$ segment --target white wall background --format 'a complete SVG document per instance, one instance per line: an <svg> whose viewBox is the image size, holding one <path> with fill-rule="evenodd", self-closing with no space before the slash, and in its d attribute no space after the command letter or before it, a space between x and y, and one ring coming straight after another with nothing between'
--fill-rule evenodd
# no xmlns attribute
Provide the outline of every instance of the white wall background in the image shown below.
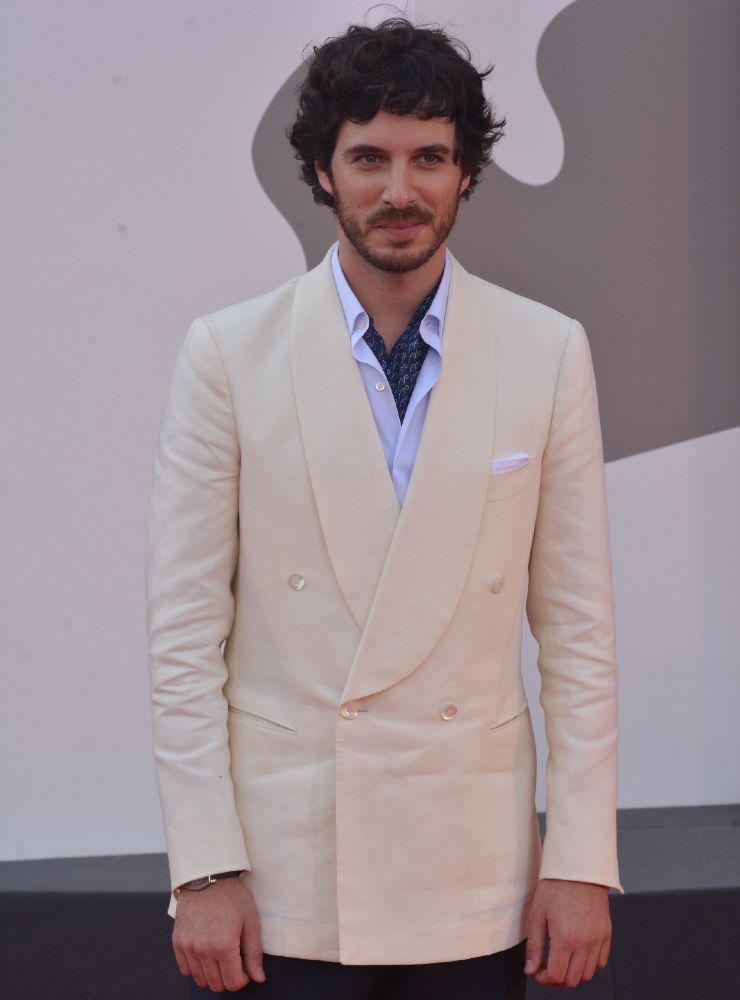
<svg viewBox="0 0 740 1000"><path fill-rule="evenodd" d="M145 516L161 412L175 354L192 317L256 294L306 269L295 235L263 194L251 167L251 138L266 105L299 62L303 47L364 18L366 4L344 0L284 0L279 6L224 0L106 0L7 0L0 9L0 119L3 139L2 318L0 413L2 548L0 750L0 859L155 851L164 849L151 753L144 599ZM611 463L607 469L615 570L621 679L621 806L715 803L740 800L740 729L737 725L740 570L740 428ZM568 2L438 2L406 5L421 20L440 20L471 41L475 59L498 64L491 83L498 108L517 121L499 148L498 164L527 183L547 183L562 162L562 132L535 75L534 54L545 24ZM528 689L536 696L535 649L530 636L524 643ZM534 714L542 747L541 718Z"/></svg>

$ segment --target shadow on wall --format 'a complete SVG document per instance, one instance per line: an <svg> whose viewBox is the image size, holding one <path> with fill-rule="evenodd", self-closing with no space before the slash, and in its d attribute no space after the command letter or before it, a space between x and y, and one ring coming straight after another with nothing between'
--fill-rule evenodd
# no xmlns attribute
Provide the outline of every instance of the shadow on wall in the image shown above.
<svg viewBox="0 0 740 1000"><path fill-rule="evenodd" d="M449 247L467 269L487 279L581 319L589 335L598 382L606 459L612 460L740 425L740 287L735 268L740 222L740 133L735 126L740 80L740 6L733 0L651 0L577 0L550 23L539 45L538 73L563 128L566 158L559 176L539 188L521 183L492 164L468 205L463 202ZM294 230L312 268L335 238L335 219L329 210L315 205L308 189L301 181L284 130L294 117L302 66L288 79L268 107L254 137L253 154L257 177L269 197Z"/></svg>

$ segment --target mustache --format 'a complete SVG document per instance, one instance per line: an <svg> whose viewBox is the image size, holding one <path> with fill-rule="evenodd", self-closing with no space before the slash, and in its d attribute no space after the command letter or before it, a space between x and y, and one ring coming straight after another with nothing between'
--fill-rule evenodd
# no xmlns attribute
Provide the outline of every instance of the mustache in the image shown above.
<svg viewBox="0 0 740 1000"><path fill-rule="evenodd" d="M433 221L433 214L428 212L423 212L417 209L407 210L383 209L370 216L367 221L371 225L389 225L395 223L427 223Z"/></svg>

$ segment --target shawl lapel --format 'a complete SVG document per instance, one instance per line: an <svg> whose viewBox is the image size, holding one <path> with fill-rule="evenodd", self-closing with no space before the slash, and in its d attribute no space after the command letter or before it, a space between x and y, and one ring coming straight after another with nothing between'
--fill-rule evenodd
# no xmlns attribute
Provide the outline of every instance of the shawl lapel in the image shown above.
<svg viewBox="0 0 740 1000"><path fill-rule="evenodd" d="M400 510L367 397L352 353L327 254L321 264L298 280L291 331L294 386L306 457L327 548L340 588L362 634L341 700L362 698L399 682L427 658L451 620L470 567L483 513L493 445L495 401L495 340L490 297L486 283L467 273L454 258L443 336L442 376L431 393L420 444L404 505Z"/></svg>

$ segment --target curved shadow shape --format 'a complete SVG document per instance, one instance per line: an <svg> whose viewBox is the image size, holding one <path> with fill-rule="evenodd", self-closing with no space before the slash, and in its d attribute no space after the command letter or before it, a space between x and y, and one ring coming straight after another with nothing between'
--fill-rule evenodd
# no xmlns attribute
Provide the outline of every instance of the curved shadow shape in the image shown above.
<svg viewBox="0 0 740 1000"><path fill-rule="evenodd" d="M449 245L466 268L488 280L548 304L584 322L589 336L598 382L606 459L612 460L740 425L740 289L734 266L740 222L740 133L733 126L740 83L740 7L732 0L717 0L710 6L695 0L619 0L576 0L550 23L539 45L538 71L563 128L566 143L563 169L551 184L535 187L520 183L493 165L469 204L463 204ZM299 173L284 131L295 113L295 92L304 71L301 66L275 95L256 131L253 150L256 172L267 194L298 235L310 268L320 260L337 231L332 213L315 205Z"/></svg>

